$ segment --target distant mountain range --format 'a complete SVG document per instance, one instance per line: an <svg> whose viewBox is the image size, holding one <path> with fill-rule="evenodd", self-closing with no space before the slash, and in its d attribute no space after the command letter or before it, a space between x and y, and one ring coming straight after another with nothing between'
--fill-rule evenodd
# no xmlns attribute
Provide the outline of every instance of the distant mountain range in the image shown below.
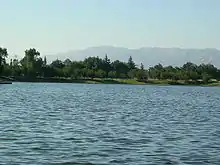
<svg viewBox="0 0 220 165"><path fill-rule="evenodd" d="M137 49L131 49L120 47L105 46L102 46L98 47L92 47L82 50L69 51L69 52L48 56L50 58L52 58L48 60L54 60L54 58L58 58L61 60L66 60L64 59L68 58L71 60L83 60L87 57L92 56L98 56L102 58L107 54L110 59L112 60L116 60L127 61L130 55L132 57L136 64L140 64L142 62L145 66L146 67L152 66L157 64L160 63L165 66L169 65L176 66L180 66L187 62L192 62L197 64L206 63L204 64L210 63L220 68L220 50L216 49L209 48L205 49L193 49L171 48L148 47L145 47Z"/></svg>

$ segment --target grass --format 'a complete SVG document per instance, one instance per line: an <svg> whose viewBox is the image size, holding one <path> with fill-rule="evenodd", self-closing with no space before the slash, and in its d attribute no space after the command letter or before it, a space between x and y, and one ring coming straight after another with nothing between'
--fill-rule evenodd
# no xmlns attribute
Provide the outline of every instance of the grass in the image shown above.
<svg viewBox="0 0 220 165"><path fill-rule="evenodd" d="M220 86L220 81L216 82L210 82L206 84L203 83L198 81L192 81L176 80L178 81L170 80L164 80L150 79L146 81L139 81L135 79L130 79L110 78L106 78L80 79L62 78L56 78L58 77L50 78L32 78L22 77L18 77L17 76L16 81L21 82L45 82L64 83L75 83L94 84L122 84L141 85L164 85L178 85L203 86Z"/></svg>
<svg viewBox="0 0 220 165"><path fill-rule="evenodd" d="M138 80L132 79L111 79L93 78L95 79L85 80L81 80L82 83L95 84L126 84L141 85L145 84L147 83L136 81Z"/></svg>
<svg viewBox="0 0 220 165"><path fill-rule="evenodd" d="M121 84L129 84L136 85L140 85L147 84L145 82L141 82L134 79L114 79L115 81Z"/></svg>
<svg viewBox="0 0 220 165"><path fill-rule="evenodd" d="M220 86L220 82L214 82L212 83L207 84L204 86Z"/></svg>

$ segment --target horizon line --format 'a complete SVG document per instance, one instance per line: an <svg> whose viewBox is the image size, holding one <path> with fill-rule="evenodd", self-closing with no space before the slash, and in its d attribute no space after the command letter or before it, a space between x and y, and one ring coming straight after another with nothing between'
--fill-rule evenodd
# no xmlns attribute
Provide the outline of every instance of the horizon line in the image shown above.
<svg viewBox="0 0 220 165"><path fill-rule="evenodd" d="M110 48L119 48L121 49L136 50L149 48L154 49L173 49L188 50L216 50L220 51L220 49L216 48L207 47L205 48L192 48L188 47L190 48L178 47L169 47L153 46L145 46L134 48L125 47L121 46L107 45L102 45L98 46L90 46L85 48L73 49L63 52L59 52L55 54L47 54L50 55L56 55L65 53L69 53L79 51L83 51L94 48L105 48L103 47Z"/></svg>

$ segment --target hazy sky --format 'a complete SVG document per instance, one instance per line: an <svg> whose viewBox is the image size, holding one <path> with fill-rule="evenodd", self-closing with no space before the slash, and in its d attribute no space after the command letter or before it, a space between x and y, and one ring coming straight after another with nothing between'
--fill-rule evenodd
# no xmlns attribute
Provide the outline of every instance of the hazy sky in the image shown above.
<svg viewBox="0 0 220 165"><path fill-rule="evenodd" d="M10 54L22 56L25 48L35 47L43 54L52 54L77 49L81 49L93 46L108 45L135 48L146 46L171 47L196 48L220 48L220 0L0 0L0 18L1 22L0 27L0 46L8 48Z"/></svg>

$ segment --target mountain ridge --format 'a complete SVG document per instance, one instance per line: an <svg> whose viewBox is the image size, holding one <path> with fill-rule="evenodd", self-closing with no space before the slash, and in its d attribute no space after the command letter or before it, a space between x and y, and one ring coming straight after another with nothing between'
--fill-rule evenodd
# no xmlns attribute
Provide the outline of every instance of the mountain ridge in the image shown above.
<svg viewBox="0 0 220 165"><path fill-rule="evenodd" d="M51 55L49 60L53 61L55 57L61 60L64 60L68 58L71 60L83 60L87 57L92 56L98 56L102 58L107 54L111 60L116 60L127 61L130 55L133 59L137 64L143 63L147 67L149 67L160 63L165 66L170 65L176 66L180 66L187 62L192 62L196 64L206 63L210 63L220 68L220 50L213 48L205 48L201 49L195 48L180 48L176 47L172 48L158 47L149 47L131 48L111 46L95 46L93 47L89 47L85 49L73 50L68 51L63 53L59 53L54 55Z"/></svg>

